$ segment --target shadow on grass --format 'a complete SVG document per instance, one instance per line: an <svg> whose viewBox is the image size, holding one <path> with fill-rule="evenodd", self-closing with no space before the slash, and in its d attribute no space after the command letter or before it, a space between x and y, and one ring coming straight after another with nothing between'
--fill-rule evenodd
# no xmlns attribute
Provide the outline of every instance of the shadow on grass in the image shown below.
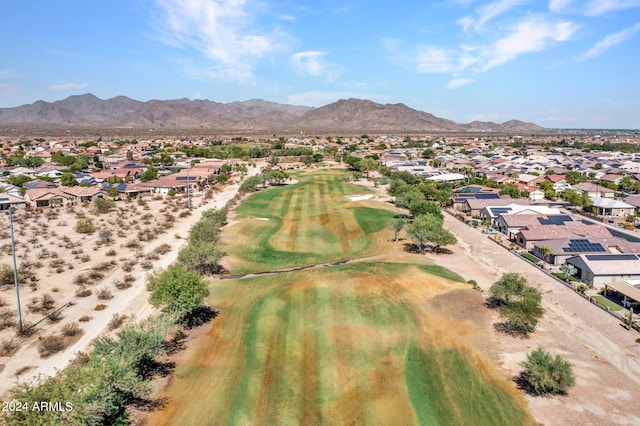
<svg viewBox="0 0 640 426"><path fill-rule="evenodd" d="M195 309L186 316L183 321L183 324L186 329L191 329L202 325L210 321L215 318L219 315L219 311L207 306L202 306Z"/></svg>

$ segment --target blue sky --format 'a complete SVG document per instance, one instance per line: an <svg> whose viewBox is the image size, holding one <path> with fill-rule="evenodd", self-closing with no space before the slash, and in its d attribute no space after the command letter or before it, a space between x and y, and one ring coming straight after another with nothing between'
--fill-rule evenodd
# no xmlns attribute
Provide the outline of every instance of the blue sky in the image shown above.
<svg viewBox="0 0 640 426"><path fill-rule="evenodd" d="M640 0L497 0L493 1L459 0L412 1L288 0L58 0L5 0L0 7L0 107L16 106L40 100L55 101L74 94L92 93L104 100L122 94L138 100L188 98L228 102L253 98L300 105L319 106L352 96L382 103L399 103L459 122L477 120L501 122L514 118L550 127L591 128L640 128Z"/></svg>

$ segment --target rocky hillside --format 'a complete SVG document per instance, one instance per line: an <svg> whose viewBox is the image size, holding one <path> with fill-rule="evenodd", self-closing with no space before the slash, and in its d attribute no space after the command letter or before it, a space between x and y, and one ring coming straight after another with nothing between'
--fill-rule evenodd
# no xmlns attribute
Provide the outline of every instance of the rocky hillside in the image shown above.
<svg viewBox="0 0 640 426"><path fill-rule="evenodd" d="M91 94L84 94L53 102L38 101L33 104L10 108L0 108L0 125L57 125L146 128L206 128L222 130L304 130L356 132L379 131L406 131L428 132L432 131L513 132L528 132L545 130L535 124L512 120L502 124L487 122L476 122L461 124L410 108L403 104L379 104L368 100L354 99L343 100L318 108L280 104L257 99L240 102L222 103L206 100L191 100L187 99L138 101L124 96L103 100Z"/></svg>

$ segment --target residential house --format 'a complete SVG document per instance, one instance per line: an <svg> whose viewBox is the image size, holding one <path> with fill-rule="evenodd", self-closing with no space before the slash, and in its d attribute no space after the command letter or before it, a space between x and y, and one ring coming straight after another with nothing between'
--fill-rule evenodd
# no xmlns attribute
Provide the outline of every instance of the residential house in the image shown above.
<svg viewBox="0 0 640 426"><path fill-rule="evenodd" d="M516 233L513 240L519 246L528 250L533 249L536 244L544 244L543 242L547 240L560 239L566 239L612 238L612 235L608 228L601 225L591 224L580 221L562 221L562 215L554 217L547 224L541 223L544 226L534 225L528 225Z"/></svg>
<svg viewBox="0 0 640 426"><path fill-rule="evenodd" d="M600 216L612 218L617 217L626 217L626 215L633 215L635 212L635 206L625 203L625 202L609 198L597 197L591 197L592 205L588 209L595 214Z"/></svg>
<svg viewBox="0 0 640 426"><path fill-rule="evenodd" d="M18 197L5 193L0 193L0 211L4 211L8 210L12 207L16 208L25 206L25 201L22 197Z"/></svg>
<svg viewBox="0 0 640 426"><path fill-rule="evenodd" d="M61 192L69 196L69 199L75 202L91 202L97 197L102 197L103 193L101 189L94 187L71 186L73 187L64 187L60 188Z"/></svg>
<svg viewBox="0 0 640 426"><path fill-rule="evenodd" d="M573 265L578 271L576 275L580 280L588 285L598 289L610 286L612 281L636 280L640 279L640 258L638 254L632 253L616 254L609 253L605 254L582 254L568 259L566 263Z"/></svg>
<svg viewBox="0 0 640 426"><path fill-rule="evenodd" d="M488 206L482 209L480 215L480 219L490 221L497 230L507 236L516 229L509 229L509 225L507 223L512 215L518 215L522 217L527 216L554 215L559 215L561 211L557 208L553 208L546 206L540 206L516 204L515 203L503 206ZM505 219L500 221L500 223L497 222L498 218L505 215Z"/></svg>
<svg viewBox="0 0 640 426"><path fill-rule="evenodd" d="M507 196L505 197L484 199L480 198L473 198L465 199L460 211L464 212L475 218L480 217L480 213L485 207L492 206L504 206L512 204L528 205L532 202L527 198L514 199Z"/></svg>
<svg viewBox="0 0 640 426"><path fill-rule="evenodd" d="M570 258L574 257L580 254L601 254L612 253L616 254L627 253L640 253L640 243L630 242L624 239L616 237L604 238L579 238L567 238L547 240L540 241L535 243L532 253L549 264L556 266L561 266ZM546 256L544 248L548 248L549 252Z"/></svg>
<svg viewBox="0 0 640 426"><path fill-rule="evenodd" d="M37 188L33 189L28 189L25 194L25 202L34 207L61 206L65 204L63 203L71 197L64 193L59 188Z"/></svg>
<svg viewBox="0 0 640 426"><path fill-rule="evenodd" d="M581 183L573 185L573 189L582 193L586 193L590 197L594 197L613 198L615 195L615 190L610 189L592 182L581 182Z"/></svg>

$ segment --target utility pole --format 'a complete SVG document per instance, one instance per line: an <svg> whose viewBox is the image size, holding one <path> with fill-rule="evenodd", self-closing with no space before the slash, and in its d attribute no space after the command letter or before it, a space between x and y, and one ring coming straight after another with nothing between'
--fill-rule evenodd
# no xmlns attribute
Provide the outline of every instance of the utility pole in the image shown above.
<svg viewBox="0 0 640 426"><path fill-rule="evenodd" d="M189 211L191 208L190 191L191 185L189 175L190 162L188 161L186 162L187 166L187 178L188 188L187 186L188 201L187 206Z"/></svg>
<svg viewBox="0 0 640 426"><path fill-rule="evenodd" d="M13 212L14 208L10 206L9 211L10 222L11 234L11 239L13 259L14 275L15 288L16 292L17 307L18 321L19 331L22 332L23 323L22 322L21 308L19 291L19 287L17 266L15 244L14 235L13 216Z"/></svg>

